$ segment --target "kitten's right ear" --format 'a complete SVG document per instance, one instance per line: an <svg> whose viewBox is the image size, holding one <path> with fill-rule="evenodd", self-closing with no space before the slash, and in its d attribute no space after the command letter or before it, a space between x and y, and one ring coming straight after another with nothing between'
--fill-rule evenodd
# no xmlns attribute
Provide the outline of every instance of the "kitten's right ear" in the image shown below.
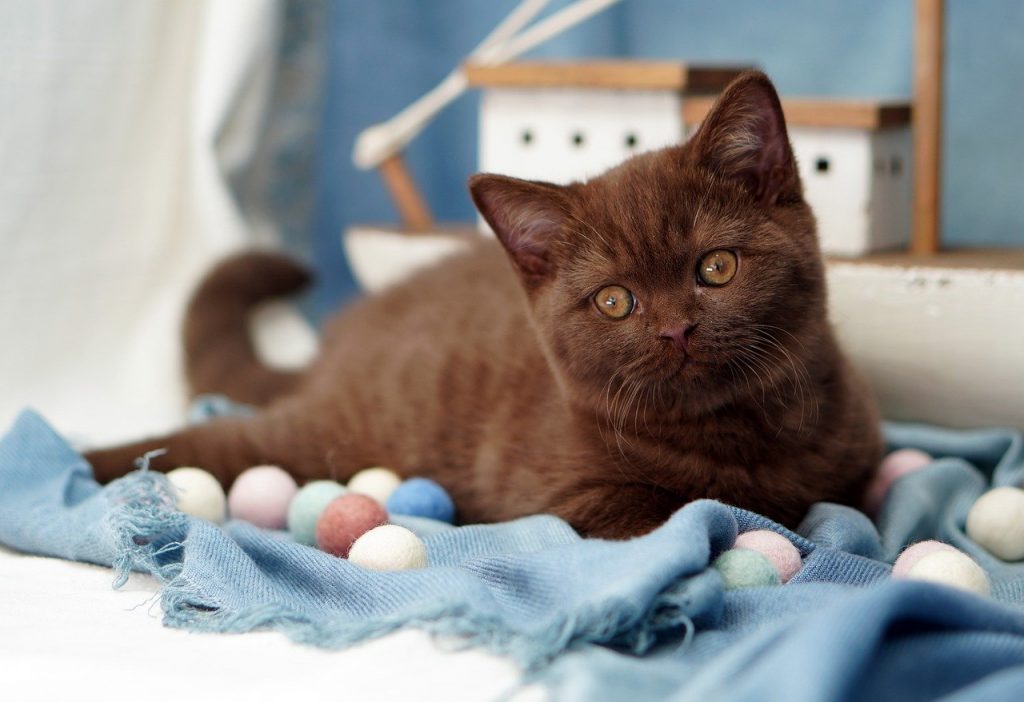
<svg viewBox="0 0 1024 702"><path fill-rule="evenodd" d="M546 276L553 268L552 247L561 236L568 214L568 206L565 188L549 183L523 180L491 174L478 174L471 177L468 182L470 192L477 209L490 226L525 280L537 282Z"/></svg>

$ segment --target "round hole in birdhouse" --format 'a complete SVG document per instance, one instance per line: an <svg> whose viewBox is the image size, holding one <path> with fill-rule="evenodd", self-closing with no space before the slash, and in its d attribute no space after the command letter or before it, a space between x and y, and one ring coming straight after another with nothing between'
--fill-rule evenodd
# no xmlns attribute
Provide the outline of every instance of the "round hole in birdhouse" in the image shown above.
<svg viewBox="0 0 1024 702"><path fill-rule="evenodd" d="M582 132L576 132L572 135L571 139L573 146L577 148L581 148L585 142L585 138Z"/></svg>
<svg viewBox="0 0 1024 702"><path fill-rule="evenodd" d="M626 134L624 141L625 145L628 149L634 149L638 146L639 140L636 134L632 132Z"/></svg>
<svg viewBox="0 0 1024 702"><path fill-rule="evenodd" d="M894 176L898 176L902 171L902 163L901 159L897 156L893 156L890 161L889 166L890 173Z"/></svg>
<svg viewBox="0 0 1024 702"><path fill-rule="evenodd" d="M524 129L521 134L520 138L522 143L525 145L529 145L533 143L534 139L533 132L529 129Z"/></svg>
<svg viewBox="0 0 1024 702"><path fill-rule="evenodd" d="M815 168L816 172L821 173L825 173L829 172L830 168L830 160L826 157L818 157L815 162Z"/></svg>

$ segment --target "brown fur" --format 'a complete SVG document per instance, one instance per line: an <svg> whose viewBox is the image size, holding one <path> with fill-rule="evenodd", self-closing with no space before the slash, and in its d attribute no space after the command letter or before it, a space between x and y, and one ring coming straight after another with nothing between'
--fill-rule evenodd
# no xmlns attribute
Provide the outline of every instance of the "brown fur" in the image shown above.
<svg viewBox="0 0 1024 702"><path fill-rule="evenodd" d="M474 200L504 248L489 240L379 295L361 300L327 325L321 355L296 384L258 368L239 322L248 303L301 282L291 263L256 253L231 260L214 271L192 304L186 335L194 386L267 405L254 419L222 419L165 437L88 455L101 480L127 473L133 458L154 447L169 448L156 466L201 465L226 483L249 465L271 462L284 466L299 478L345 478L367 465L385 464L405 475L431 476L451 491L463 522L497 521L540 512L556 513L590 536L624 537L648 531L689 500L708 496L747 508L793 526L816 500L856 502L881 452L878 421L870 394L840 353L826 318L825 280L812 214L803 200L777 97L768 79L754 72L735 81L689 144L636 157L588 183L558 186L480 174L469 181ZM700 255L722 247L740 253L736 279L719 289L698 285L695 271ZM591 303L594 292L613 283L634 291L637 309L623 320L608 320ZM692 326L684 349L670 334Z"/></svg>

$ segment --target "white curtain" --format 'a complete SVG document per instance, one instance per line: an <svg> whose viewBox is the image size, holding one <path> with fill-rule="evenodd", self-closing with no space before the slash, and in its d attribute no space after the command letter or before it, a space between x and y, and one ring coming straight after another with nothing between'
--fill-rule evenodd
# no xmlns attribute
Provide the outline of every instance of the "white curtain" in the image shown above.
<svg viewBox="0 0 1024 702"><path fill-rule="evenodd" d="M255 150L273 76L280 10L275 0L7 0L0 6L0 433L22 406L34 406L66 433L100 443L167 429L181 422L185 398L181 368L179 330L184 301L204 269L225 252L253 241L255 229L239 209L227 181L247 163Z"/></svg>

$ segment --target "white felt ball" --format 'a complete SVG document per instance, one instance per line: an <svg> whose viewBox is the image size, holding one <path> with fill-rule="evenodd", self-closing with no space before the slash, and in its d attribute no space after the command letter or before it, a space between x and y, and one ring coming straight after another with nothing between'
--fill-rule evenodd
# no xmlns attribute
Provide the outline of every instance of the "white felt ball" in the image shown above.
<svg viewBox="0 0 1024 702"><path fill-rule="evenodd" d="M174 491L177 507L187 514L221 524L226 518L226 498L223 488L214 476L202 469L193 467L180 467L167 473L167 477Z"/></svg>
<svg viewBox="0 0 1024 702"><path fill-rule="evenodd" d="M358 472L350 478L347 487L350 492L366 495L376 500L383 505L402 482L400 477L392 470L382 467L371 467Z"/></svg>
<svg viewBox="0 0 1024 702"><path fill-rule="evenodd" d="M984 570L967 555L958 551L940 550L924 556L911 568L906 577L910 579L938 583L987 596L990 592L990 583Z"/></svg>
<svg viewBox="0 0 1024 702"><path fill-rule="evenodd" d="M392 571L421 568L427 566L427 557L424 544L414 533L403 527L395 525L383 525L370 530L358 538L349 551L348 560L367 569L381 571Z"/></svg>
<svg viewBox="0 0 1024 702"><path fill-rule="evenodd" d="M1024 490L1013 487L999 487L986 492L975 502L968 515L966 526L967 535L977 543L999 558L1005 561L1016 561L1024 559Z"/></svg>

